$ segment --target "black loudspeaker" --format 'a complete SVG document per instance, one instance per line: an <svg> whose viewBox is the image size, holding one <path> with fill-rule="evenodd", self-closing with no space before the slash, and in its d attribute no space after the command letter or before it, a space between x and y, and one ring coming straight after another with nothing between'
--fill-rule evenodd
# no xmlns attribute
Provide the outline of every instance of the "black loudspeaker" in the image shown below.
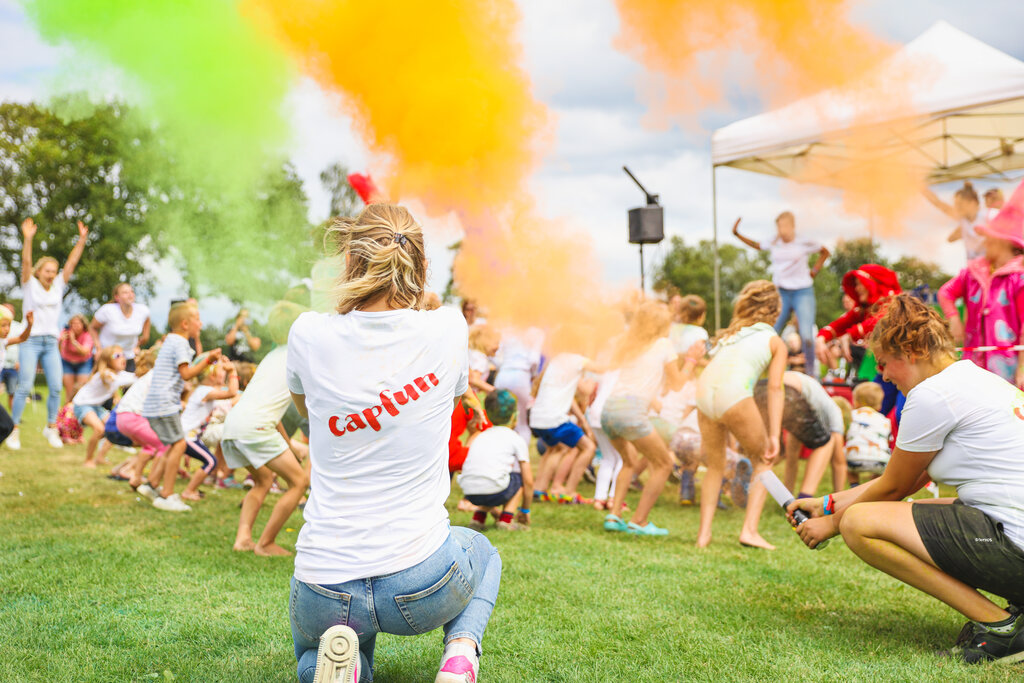
<svg viewBox="0 0 1024 683"><path fill-rule="evenodd" d="M663 210L662 206L653 205L628 210L629 243L636 244L646 244L659 243L664 239Z"/></svg>

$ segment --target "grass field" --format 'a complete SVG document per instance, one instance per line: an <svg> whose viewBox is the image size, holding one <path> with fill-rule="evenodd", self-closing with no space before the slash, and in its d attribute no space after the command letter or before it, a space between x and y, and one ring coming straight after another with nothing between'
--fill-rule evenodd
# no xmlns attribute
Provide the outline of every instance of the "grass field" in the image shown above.
<svg viewBox="0 0 1024 683"><path fill-rule="evenodd" d="M935 651L950 646L964 620L951 610L863 564L838 540L820 553L804 549L774 505L766 510L762 533L780 547L773 553L743 549L735 542L743 512L732 508L716 516L716 540L708 550L694 549L698 510L679 507L667 493L651 517L673 533L664 539L626 537L600 530L601 512L534 504L534 530L519 534L488 532L503 556L502 588L485 640L481 672L482 681L1020 681L1022 667L969 667L938 658ZM50 450L40 435L42 408L37 403L22 430L22 450L0 452L0 681L295 681L295 668L287 612L291 559L263 559L230 551L242 491L212 493L189 514L162 513L136 498L127 486L81 468L84 446ZM375 681L433 681L441 644L440 632L416 638L378 637ZM296 514L282 535L281 544L292 547L302 521ZM453 523L466 524L469 515L453 511Z"/></svg>

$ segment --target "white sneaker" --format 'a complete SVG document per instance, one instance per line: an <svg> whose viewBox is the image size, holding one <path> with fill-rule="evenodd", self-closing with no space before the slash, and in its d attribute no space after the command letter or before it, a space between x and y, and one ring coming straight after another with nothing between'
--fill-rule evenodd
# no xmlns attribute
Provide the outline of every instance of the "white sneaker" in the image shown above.
<svg viewBox="0 0 1024 683"><path fill-rule="evenodd" d="M315 668L314 683L356 683L359 679L359 660L358 637L354 630L345 625L337 625L329 628L321 635Z"/></svg>
<svg viewBox="0 0 1024 683"><path fill-rule="evenodd" d="M58 431L56 428L44 427L42 431L43 436L48 442L51 447L56 448L62 448L63 444Z"/></svg>
<svg viewBox="0 0 1024 683"><path fill-rule="evenodd" d="M16 426L4 442L4 445L11 450L17 450L21 449L19 428Z"/></svg>
<svg viewBox="0 0 1024 683"><path fill-rule="evenodd" d="M440 668L434 683L475 683L478 673L479 663L475 647L462 644L451 644L445 647Z"/></svg>
<svg viewBox="0 0 1024 683"><path fill-rule="evenodd" d="M160 496L159 492L147 483L143 483L135 490L140 494L148 498L153 501L156 501Z"/></svg>
<svg viewBox="0 0 1024 683"><path fill-rule="evenodd" d="M161 497L154 498L153 506L160 510L178 512L190 511L192 508L181 500L180 495L176 493L167 498Z"/></svg>

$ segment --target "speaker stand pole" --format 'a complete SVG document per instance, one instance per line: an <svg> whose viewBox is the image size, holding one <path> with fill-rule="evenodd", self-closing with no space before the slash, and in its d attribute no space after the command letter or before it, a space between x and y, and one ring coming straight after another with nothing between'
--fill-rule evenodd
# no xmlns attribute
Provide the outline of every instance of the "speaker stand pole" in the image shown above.
<svg viewBox="0 0 1024 683"><path fill-rule="evenodd" d="M644 266L643 247L643 243L639 243L640 267L640 289L642 298L645 298L645 279Z"/></svg>

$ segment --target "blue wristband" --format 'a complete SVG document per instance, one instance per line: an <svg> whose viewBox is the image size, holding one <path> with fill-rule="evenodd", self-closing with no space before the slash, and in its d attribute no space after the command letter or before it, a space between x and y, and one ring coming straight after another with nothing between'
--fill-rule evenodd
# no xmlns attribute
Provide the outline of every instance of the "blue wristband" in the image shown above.
<svg viewBox="0 0 1024 683"><path fill-rule="evenodd" d="M834 514L834 502L831 494L827 494L823 500L823 514L826 516Z"/></svg>
<svg viewBox="0 0 1024 683"><path fill-rule="evenodd" d="M523 508L521 507L517 510L521 513L525 514L529 514L530 513L530 509L528 508Z"/></svg>

